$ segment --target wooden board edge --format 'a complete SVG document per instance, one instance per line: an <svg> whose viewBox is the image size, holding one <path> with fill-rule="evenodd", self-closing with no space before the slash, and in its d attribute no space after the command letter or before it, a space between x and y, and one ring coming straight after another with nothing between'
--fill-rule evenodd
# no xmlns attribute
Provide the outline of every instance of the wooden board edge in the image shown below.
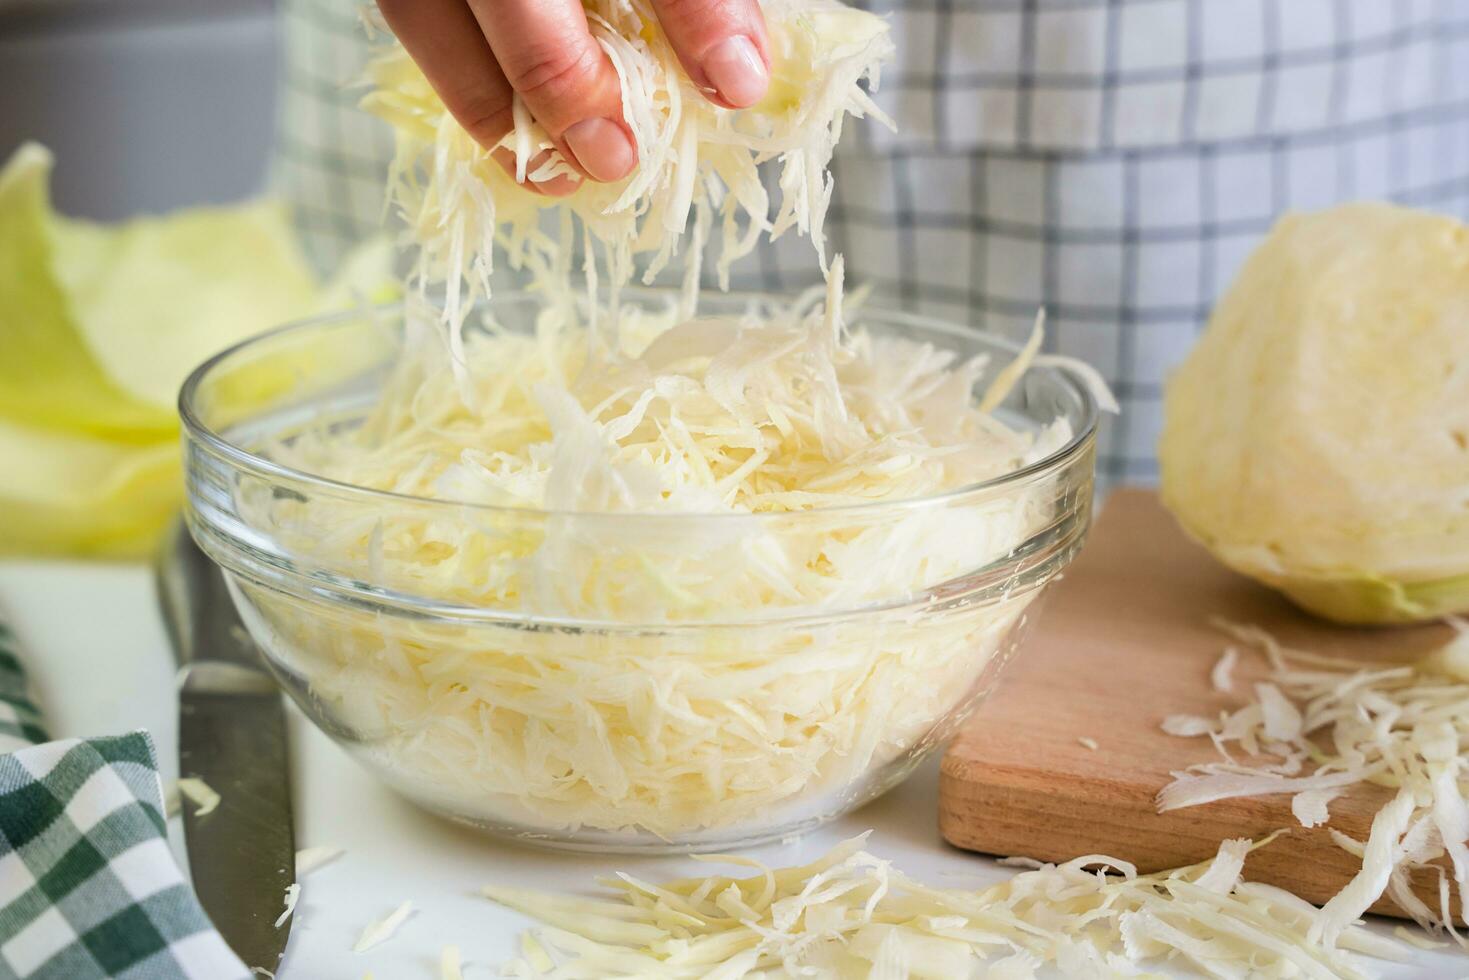
<svg viewBox="0 0 1469 980"><path fill-rule="evenodd" d="M1119 809L1114 798L1103 822L1098 808L1089 805L1086 782L1066 779L1040 789L992 780L980 790L943 764L940 769L939 831L944 840L957 848L995 856L1023 856L1058 864L1089 853L1103 853L1136 864L1143 874L1191 865L1212 858L1223 840L1240 837L1263 838L1279 829L1285 832L1272 844L1253 853L1246 864L1246 879L1283 888L1319 906L1329 900L1361 868L1358 859L1336 845L1327 828L1283 827L1262 807L1206 805L1159 815L1149 802ZM1439 907L1438 876L1427 868L1413 878L1414 892L1431 907ZM1116 848L1118 821L1126 824L1126 835L1147 840L1148 856ZM1369 911L1399 918L1409 918L1397 904L1384 895Z"/></svg>

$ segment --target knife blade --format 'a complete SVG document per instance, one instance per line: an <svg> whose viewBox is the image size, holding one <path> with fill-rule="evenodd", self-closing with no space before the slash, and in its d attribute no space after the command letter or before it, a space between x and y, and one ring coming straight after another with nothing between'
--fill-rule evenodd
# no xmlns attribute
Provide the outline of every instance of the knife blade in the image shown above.
<svg viewBox="0 0 1469 980"><path fill-rule="evenodd" d="M171 533L159 558L156 579L165 622L178 659L180 775L202 779L221 796L217 808L201 817L187 801L183 807L185 843L196 895L226 942L247 965L275 971L289 937L290 919L276 928L287 888L294 883L295 848L285 716L280 692L238 616L222 574L180 524Z"/></svg>

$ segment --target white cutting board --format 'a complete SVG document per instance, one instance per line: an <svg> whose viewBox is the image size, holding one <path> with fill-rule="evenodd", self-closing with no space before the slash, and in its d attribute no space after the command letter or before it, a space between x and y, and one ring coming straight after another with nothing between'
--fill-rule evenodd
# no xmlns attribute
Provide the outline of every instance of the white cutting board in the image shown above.
<svg viewBox="0 0 1469 980"><path fill-rule="evenodd" d="M493 881L557 890L588 889L594 877L624 869L654 879L709 871L689 859L554 854L504 845L421 813L387 792L293 711L298 846L333 845L347 849L342 858L306 878L287 954L277 974L280 980L359 980L370 970L377 980L437 980L440 949L454 943L464 952L466 980L496 977L495 965L515 956L515 938L529 921L474 895L480 885ZM171 658L155 607L149 573L141 566L0 561L0 610L13 621L55 737L107 734L143 727L154 733L166 780L176 776L176 730ZM1009 874L991 860L947 847L936 832L936 766L931 764L889 796L791 845L763 847L752 853L771 864L802 863L847 837L873 828L870 848L916 877L949 887L980 887ZM1385 971L1385 976L1416 980L1469 978L1469 956L1422 952L1412 965ZM349 952L361 928L406 900L420 909L391 941L363 955ZM175 851L181 854L175 821Z"/></svg>

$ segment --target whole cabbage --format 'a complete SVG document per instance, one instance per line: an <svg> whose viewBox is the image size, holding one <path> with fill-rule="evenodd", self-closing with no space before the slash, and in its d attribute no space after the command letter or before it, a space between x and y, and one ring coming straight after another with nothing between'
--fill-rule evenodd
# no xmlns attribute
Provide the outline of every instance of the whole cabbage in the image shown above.
<svg viewBox="0 0 1469 980"><path fill-rule="evenodd" d="M1358 203L1310 214L1287 214L1255 252L1216 309L1201 340L1167 385L1160 455L1163 500L1186 529L1228 566L1279 589L1301 606L1330 619L1352 623L1409 622L1469 610L1469 227L1443 216L1377 203Z"/></svg>

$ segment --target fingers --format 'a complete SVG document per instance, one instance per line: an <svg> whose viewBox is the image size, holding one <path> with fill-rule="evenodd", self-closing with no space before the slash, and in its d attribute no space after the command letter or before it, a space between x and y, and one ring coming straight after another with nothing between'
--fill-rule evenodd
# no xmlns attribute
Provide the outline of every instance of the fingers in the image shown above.
<svg viewBox="0 0 1469 980"><path fill-rule="evenodd" d="M470 9L511 87L523 98L531 113L572 162L596 181L616 181L630 172L638 160L635 145L623 121L619 81L614 68L589 31L580 0L469 0Z"/></svg>
<svg viewBox="0 0 1469 980"><path fill-rule="evenodd" d="M421 69L454 118L481 144L490 148L512 128L512 90L468 7L460 0L379 0L379 7L388 24Z"/></svg>
<svg viewBox="0 0 1469 980"><path fill-rule="evenodd" d="M491 149L513 128L513 91L471 11L462 0L379 0L379 7L390 26L459 124L482 146ZM522 184L528 189L554 196L563 196L575 190L578 182L570 177L560 176L543 182ZM500 148L491 154L512 176L516 173L514 154ZM528 170L533 171L543 160L536 159Z"/></svg>
<svg viewBox="0 0 1469 980"><path fill-rule="evenodd" d="M765 24L757 0L652 0L662 27L678 54L686 72L695 84L709 93L712 101L730 108L744 108L755 104L765 95L769 84L769 50Z"/></svg>
<svg viewBox="0 0 1469 980"><path fill-rule="evenodd" d="M580 0L385 0L383 0L378 2L384 16L458 122L482 145L492 148L513 126L512 102L516 92L572 165L594 180L615 181L627 175L637 163L637 149L623 119L617 73L589 30ZM653 0L663 28L691 79L717 104L735 108L751 106L763 98L769 84L769 44L758 0ZM560 194L575 188L567 177L540 186L544 192ZM502 164L511 157L499 152Z"/></svg>

